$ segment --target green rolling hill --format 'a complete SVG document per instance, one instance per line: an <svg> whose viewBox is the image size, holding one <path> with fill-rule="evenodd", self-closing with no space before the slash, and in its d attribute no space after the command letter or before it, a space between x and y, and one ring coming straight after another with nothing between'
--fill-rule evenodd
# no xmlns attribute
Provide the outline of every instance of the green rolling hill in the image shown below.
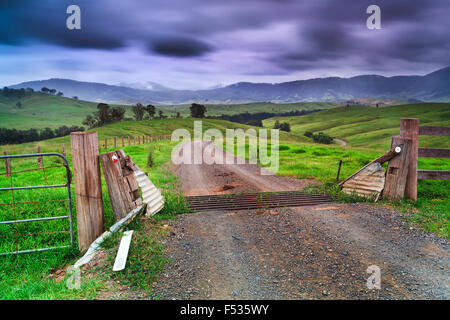
<svg viewBox="0 0 450 320"><path fill-rule="evenodd" d="M421 103L423 104L402 105L389 107L379 108L360 106L341 107L304 116L271 118L263 121L264 126L269 127L273 127L275 121L286 122L290 124L292 133L300 137L304 141L310 141L309 138L303 137L304 132L309 131L316 133L323 132L333 137L341 139L347 142L349 146L369 148L377 150L384 150L390 147L391 137L399 134L400 118L418 118L421 124L440 126L450 126L450 103ZM448 148L450 145L450 139L446 137L421 136L419 140L420 146L427 147L437 147Z"/></svg>
<svg viewBox="0 0 450 320"><path fill-rule="evenodd" d="M49 127L53 129L63 125L71 126L72 125L82 125L82 122L85 117L96 110L97 103L50 95L37 92L31 93L27 93L25 97L18 98L16 97L6 97L0 92L0 127L8 128L25 129L34 128L39 129ZM21 106L20 109L16 104L20 102Z"/></svg>
<svg viewBox="0 0 450 320"><path fill-rule="evenodd" d="M0 89L0 127L11 129L28 129L30 128L41 129L48 127L53 129L62 126L82 125L84 118L95 111L98 103L79 100L36 92L26 92L20 97L14 96L6 96ZM266 102L259 103L220 105L207 104L207 116L219 116L223 114L229 115L247 112L251 113L266 112L272 113L287 112L298 110L329 109L338 106L338 104L325 102L313 103L300 103L278 104ZM157 107L157 111L162 110L166 116L173 117L178 111L183 118L190 115L189 104L179 105L161 106ZM130 106L125 106L127 111L125 116L132 119L132 114ZM16 103L21 103L19 108Z"/></svg>

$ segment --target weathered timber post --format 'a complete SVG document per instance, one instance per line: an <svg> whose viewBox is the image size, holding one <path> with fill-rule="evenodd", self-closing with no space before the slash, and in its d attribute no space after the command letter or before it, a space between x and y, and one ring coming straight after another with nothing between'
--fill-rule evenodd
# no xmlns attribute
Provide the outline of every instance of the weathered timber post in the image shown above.
<svg viewBox="0 0 450 320"><path fill-rule="evenodd" d="M131 145L130 136L128 136L128 145L130 146Z"/></svg>
<svg viewBox="0 0 450 320"><path fill-rule="evenodd" d="M138 145L140 145L140 136L138 136Z"/></svg>
<svg viewBox="0 0 450 320"><path fill-rule="evenodd" d="M105 138L104 143L104 148L107 149L108 148L107 139L108 138Z"/></svg>
<svg viewBox="0 0 450 320"><path fill-rule="evenodd" d="M114 137L114 149L116 149L117 145L117 139L118 138Z"/></svg>
<svg viewBox="0 0 450 320"><path fill-rule="evenodd" d="M412 140L411 141L411 150L409 153L409 167L405 190L405 198L415 201L417 201L417 174L418 164L417 166L418 158L418 146L419 124L419 119L409 118L402 118L400 126L400 137Z"/></svg>
<svg viewBox="0 0 450 320"><path fill-rule="evenodd" d="M400 154L396 157L392 158L389 162L386 173L385 188L384 186L383 196L388 199L393 201L404 198L406 185L408 176L411 149L412 145L412 140L404 138L398 136L394 136L392 139L391 148L400 148Z"/></svg>
<svg viewBox="0 0 450 320"><path fill-rule="evenodd" d="M126 146L125 145L124 138L122 135L122 147Z"/></svg>
<svg viewBox="0 0 450 320"><path fill-rule="evenodd" d="M146 143L145 140L145 135L143 135L142 138L142 143L145 144Z"/></svg>
<svg viewBox="0 0 450 320"><path fill-rule="evenodd" d="M5 172L6 176L10 176L11 174L10 161L11 160L7 158L6 160L5 158ZM8 155L8 151L4 151L4 155L6 156Z"/></svg>
<svg viewBox="0 0 450 320"><path fill-rule="evenodd" d="M64 156L66 156L66 153L65 144L61 144L61 151Z"/></svg>
<svg viewBox="0 0 450 320"><path fill-rule="evenodd" d="M126 157L122 149L117 151L100 154L100 159L105 180L108 190L115 219L117 221L125 217L128 212L142 204L136 179L133 172L134 164L130 157ZM116 163L113 159L113 156L117 157Z"/></svg>
<svg viewBox="0 0 450 320"><path fill-rule="evenodd" d="M136 138L137 137L133 136L133 144L136 145Z"/></svg>
<svg viewBox="0 0 450 320"><path fill-rule="evenodd" d="M101 179L99 161L98 137L96 132L74 132L70 134L71 142L74 177L76 200L76 207L78 231L78 237L79 249L82 251L86 250L95 239L103 233L104 229L104 211L102 197Z"/></svg>
<svg viewBox="0 0 450 320"><path fill-rule="evenodd" d="M37 160L38 167L41 168L42 166L42 157L38 157ZM41 152L41 147L39 146L37 146L37 153L40 154Z"/></svg>

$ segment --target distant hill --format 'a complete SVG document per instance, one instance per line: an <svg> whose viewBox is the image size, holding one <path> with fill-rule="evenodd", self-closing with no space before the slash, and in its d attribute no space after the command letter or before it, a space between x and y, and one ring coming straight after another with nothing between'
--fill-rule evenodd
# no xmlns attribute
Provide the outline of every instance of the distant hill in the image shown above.
<svg viewBox="0 0 450 320"><path fill-rule="evenodd" d="M339 101L344 102L351 99L370 98L404 100L413 99L418 102L450 102L450 66L431 73L423 76L401 76L387 77L376 75L364 75L348 78L335 77L293 81L275 84L242 82L223 87L206 90L174 90L149 82L152 90L135 88L99 83L83 82L65 79L53 79L37 81L32 81L10 86L12 88L32 88L39 91L42 87L53 88L63 92L67 96L77 96L81 99L91 101L123 104L144 103L179 104L195 102L215 104L216 103L234 103L257 102L263 101L284 103L316 101Z"/></svg>

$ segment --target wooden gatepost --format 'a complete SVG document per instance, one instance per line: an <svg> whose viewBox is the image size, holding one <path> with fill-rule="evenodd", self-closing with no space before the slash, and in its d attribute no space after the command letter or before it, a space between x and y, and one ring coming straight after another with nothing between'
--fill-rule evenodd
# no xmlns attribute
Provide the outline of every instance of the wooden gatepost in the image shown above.
<svg viewBox="0 0 450 320"><path fill-rule="evenodd" d="M401 156L393 159L389 162L388 170L386 174L386 183L383 195L390 200L396 200L404 198L417 202L417 184L418 180L436 179L437 180L450 180L450 171L446 170L418 170L418 157L443 158L450 158L450 149L432 148L418 148L419 135L450 136L450 127L424 126L419 126L419 119L411 118L402 118L400 125L400 137L393 137L392 146L401 146L403 150Z"/></svg>
<svg viewBox="0 0 450 320"><path fill-rule="evenodd" d="M98 137L96 132L73 132L69 135L71 139L72 159L75 187L77 220L78 230L78 242L80 251L86 250L94 240L104 232L104 212L102 196L101 179L99 161Z"/></svg>
<svg viewBox="0 0 450 320"><path fill-rule="evenodd" d="M392 136L391 149L382 156L370 162L365 166L338 184L344 192L350 194L355 192L359 195L366 196L378 195L382 192L383 197L393 201L405 198L413 201L417 201L417 184L418 180L434 179L435 180L450 180L450 170L418 170L418 157L443 158L450 158L450 149L434 148L418 148L418 139L420 135L446 136L450 136L450 127L423 126L419 126L419 120L412 118L403 118L400 124L400 136ZM386 173L382 175L383 169L380 165L387 161L389 161Z"/></svg>

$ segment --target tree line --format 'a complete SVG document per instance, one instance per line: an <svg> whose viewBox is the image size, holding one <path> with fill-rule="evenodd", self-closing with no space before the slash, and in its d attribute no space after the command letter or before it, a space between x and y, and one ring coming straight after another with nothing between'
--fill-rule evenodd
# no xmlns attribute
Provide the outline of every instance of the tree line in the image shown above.
<svg viewBox="0 0 450 320"><path fill-rule="evenodd" d="M105 103L100 103L97 107L97 111L91 114L87 115L82 124L85 125L90 129L103 126L107 124L118 122L124 120L133 120L130 118L125 118L126 108L121 106L112 107ZM140 103L136 103L138 104L132 106L131 109L133 113L133 119L137 121L153 119L163 119L168 118L161 109L156 112L156 107L150 104L146 106ZM174 118L181 118L180 112L176 112Z"/></svg>
<svg viewBox="0 0 450 320"><path fill-rule="evenodd" d="M4 128L0 128L0 145L11 144L18 144L22 143L40 141L68 135L72 132L81 131L85 131L85 127L75 126L68 127L64 125L56 129L47 128L40 130L32 128L25 130L21 130Z"/></svg>
<svg viewBox="0 0 450 320"><path fill-rule="evenodd" d="M262 120L275 117L283 117L300 116L316 112L323 111L320 109L315 109L313 110L298 110L287 112L272 113L268 112L251 113L247 112L233 115L209 116L208 118L225 120L238 123L251 125L262 126Z"/></svg>

